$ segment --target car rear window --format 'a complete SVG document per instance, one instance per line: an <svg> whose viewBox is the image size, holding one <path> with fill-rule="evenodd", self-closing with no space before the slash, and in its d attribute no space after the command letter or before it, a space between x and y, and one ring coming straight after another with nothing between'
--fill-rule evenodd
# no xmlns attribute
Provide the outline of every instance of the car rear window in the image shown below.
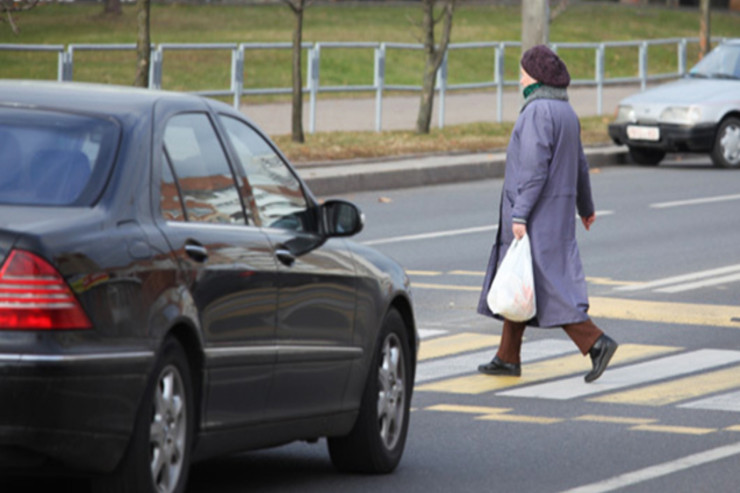
<svg viewBox="0 0 740 493"><path fill-rule="evenodd" d="M108 174L116 150L119 132L117 124L105 119L53 111L0 107L0 203L7 204L40 205L87 205L93 201L99 191L93 183L102 183Z"/></svg>

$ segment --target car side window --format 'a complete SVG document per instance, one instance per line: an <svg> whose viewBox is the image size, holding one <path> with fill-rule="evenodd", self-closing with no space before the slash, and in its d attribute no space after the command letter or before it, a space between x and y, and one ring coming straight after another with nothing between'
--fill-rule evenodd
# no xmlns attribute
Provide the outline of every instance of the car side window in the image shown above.
<svg viewBox="0 0 740 493"><path fill-rule="evenodd" d="M168 121L165 131L164 140L165 154L172 166L176 183L179 187L188 221L235 224L245 224L244 212L234 177L221 144L208 116L201 113L188 113L175 116ZM163 203L163 214L172 213L170 209L165 208ZM167 186L164 175L162 187ZM162 200L169 200L163 195Z"/></svg>
<svg viewBox="0 0 740 493"><path fill-rule="evenodd" d="M169 221L185 221L186 219L177 183L172 172L171 164L163 148L161 157L162 167L162 171L160 197L160 206L163 218Z"/></svg>
<svg viewBox="0 0 740 493"><path fill-rule="evenodd" d="M309 205L302 188L300 182L268 142L252 128L240 120L224 115L219 116L251 187L254 201L261 226L300 231L312 231L309 210Z"/></svg>

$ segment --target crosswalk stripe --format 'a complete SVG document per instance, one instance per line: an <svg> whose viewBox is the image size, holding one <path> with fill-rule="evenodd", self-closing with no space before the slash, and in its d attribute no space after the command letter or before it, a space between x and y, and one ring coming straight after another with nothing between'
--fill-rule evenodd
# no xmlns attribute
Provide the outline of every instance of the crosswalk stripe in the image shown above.
<svg viewBox="0 0 740 493"><path fill-rule="evenodd" d="M644 425L639 425L629 428L633 431L645 431L667 433L697 435L704 435L717 432L716 428L685 427L683 426L669 426L661 425L648 424Z"/></svg>
<svg viewBox="0 0 740 493"><path fill-rule="evenodd" d="M500 336L464 332L448 336L422 341L419 351L418 360L421 361L455 354L476 349L498 345L500 341Z"/></svg>
<svg viewBox="0 0 740 493"><path fill-rule="evenodd" d="M444 392L460 394L477 394L530 384L551 379L588 371L590 364L588 360L579 354L575 354L533 363L524 368L522 377L490 376L482 374L459 377L421 385L416 387L416 391L423 391ZM681 348L669 346L626 344L622 344L619 348L612 361L612 365L643 359L680 350Z"/></svg>
<svg viewBox="0 0 740 493"><path fill-rule="evenodd" d="M730 389L740 388L740 366L717 371L701 375L682 378L666 382L589 399L594 402L628 404L651 406L659 406L671 404Z"/></svg>
<svg viewBox="0 0 740 493"><path fill-rule="evenodd" d="M617 390L623 388L662 380L733 363L740 361L740 351L705 349L682 354L664 357L660 359L609 370L598 381L586 384L581 377L569 378L519 389L512 390L499 394L504 396L527 397L545 399L564 400ZM621 347L615 355L615 359L622 349Z"/></svg>
<svg viewBox="0 0 740 493"><path fill-rule="evenodd" d="M689 403L683 404L677 407L685 408L722 411L740 412L740 391L715 396Z"/></svg>
<svg viewBox="0 0 740 493"><path fill-rule="evenodd" d="M417 366L415 382L419 383L471 373L476 373L478 364L489 362L496 350L492 347L483 351L452 357L448 357L437 360L420 362ZM531 342L525 342L522 347L521 357L523 363L549 358L575 351L575 347L569 340L545 339Z"/></svg>
<svg viewBox="0 0 740 493"><path fill-rule="evenodd" d="M618 424L637 425L643 425L655 423L658 420L647 418L634 418L619 416L586 415L583 415L573 419L576 421L584 421L602 423Z"/></svg>
<svg viewBox="0 0 740 493"><path fill-rule="evenodd" d="M699 325L717 327L725 327L740 328L740 307L731 305L690 304L684 303L645 301L626 299L599 297L591 297L589 315L594 318L606 318L628 320L637 320L644 322L671 323L685 325Z"/></svg>

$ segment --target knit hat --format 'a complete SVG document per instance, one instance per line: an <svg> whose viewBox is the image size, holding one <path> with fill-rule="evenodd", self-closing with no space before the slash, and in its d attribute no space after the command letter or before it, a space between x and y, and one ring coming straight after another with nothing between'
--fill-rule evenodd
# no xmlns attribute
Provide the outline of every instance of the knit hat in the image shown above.
<svg viewBox="0 0 740 493"><path fill-rule="evenodd" d="M550 49L545 45L536 45L525 52L522 57L521 62L521 66L531 77L545 85L556 87L567 87L570 83L570 75L564 62Z"/></svg>

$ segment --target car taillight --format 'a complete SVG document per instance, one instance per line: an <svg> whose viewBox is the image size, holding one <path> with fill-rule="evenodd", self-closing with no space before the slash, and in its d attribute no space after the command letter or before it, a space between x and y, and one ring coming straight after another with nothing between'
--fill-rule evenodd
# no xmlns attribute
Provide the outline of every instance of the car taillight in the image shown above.
<svg viewBox="0 0 740 493"><path fill-rule="evenodd" d="M34 254L23 250L13 250L7 258L0 271L0 330L46 330L69 329L90 329L92 324L69 287L59 273L48 262Z"/></svg>

